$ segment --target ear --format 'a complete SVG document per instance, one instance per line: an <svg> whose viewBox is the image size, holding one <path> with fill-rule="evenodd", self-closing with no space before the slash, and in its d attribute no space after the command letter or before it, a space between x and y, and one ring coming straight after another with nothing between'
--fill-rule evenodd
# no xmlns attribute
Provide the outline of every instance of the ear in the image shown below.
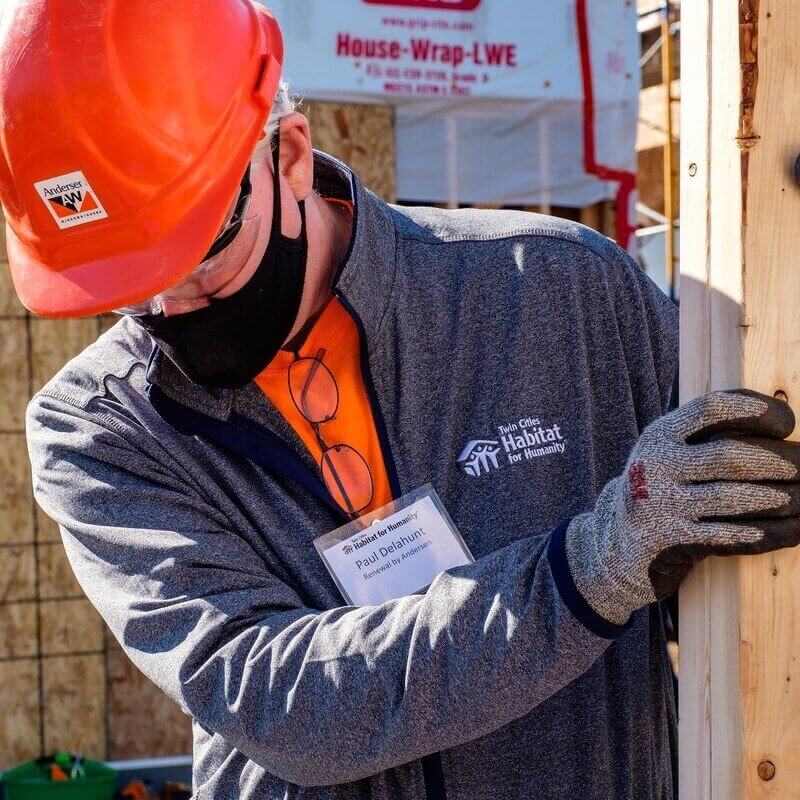
<svg viewBox="0 0 800 800"><path fill-rule="evenodd" d="M296 200L300 202L306 199L312 191L313 185L313 155L309 123L305 116L296 111L280 119L280 172L287 182Z"/></svg>

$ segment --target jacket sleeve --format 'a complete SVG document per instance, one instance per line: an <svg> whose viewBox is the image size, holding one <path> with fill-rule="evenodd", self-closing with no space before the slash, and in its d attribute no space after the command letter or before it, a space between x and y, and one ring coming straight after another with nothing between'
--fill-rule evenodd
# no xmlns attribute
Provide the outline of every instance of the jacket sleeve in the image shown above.
<svg viewBox="0 0 800 800"><path fill-rule="evenodd" d="M306 608L292 587L276 578L244 538L238 535L151 435L120 415L81 408L65 398L39 394L29 408L28 435L36 498L46 513L60 525L67 555L82 587L134 663L189 714L269 772L301 787L350 782L484 735L525 714L586 671L610 643L581 625L560 597L547 555L548 535L523 539L470 565L441 573L425 594L406 597L374 607Z"/></svg>

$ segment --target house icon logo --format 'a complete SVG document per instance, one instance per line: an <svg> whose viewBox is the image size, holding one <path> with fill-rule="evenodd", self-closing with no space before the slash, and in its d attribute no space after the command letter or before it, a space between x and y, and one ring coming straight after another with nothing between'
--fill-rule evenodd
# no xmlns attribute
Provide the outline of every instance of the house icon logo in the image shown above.
<svg viewBox="0 0 800 800"><path fill-rule="evenodd" d="M349 544L347 544L343 546L342 550L345 555L347 555L351 554L354 550L353 546Z"/></svg>
<svg viewBox="0 0 800 800"><path fill-rule="evenodd" d="M457 461L468 475L476 477L500 468L498 456L502 448L497 440L471 440L464 448Z"/></svg>

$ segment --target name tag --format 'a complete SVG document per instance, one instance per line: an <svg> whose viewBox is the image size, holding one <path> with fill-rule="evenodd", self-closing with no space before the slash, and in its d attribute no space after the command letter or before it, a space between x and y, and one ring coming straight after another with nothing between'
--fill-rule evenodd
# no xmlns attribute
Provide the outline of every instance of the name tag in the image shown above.
<svg viewBox="0 0 800 800"><path fill-rule="evenodd" d="M427 485L317 539L314 544L324 563L347 603L351 605L375 605L426 589L438 574L453 567L473 563L474 559L432 486Z"/></svg>

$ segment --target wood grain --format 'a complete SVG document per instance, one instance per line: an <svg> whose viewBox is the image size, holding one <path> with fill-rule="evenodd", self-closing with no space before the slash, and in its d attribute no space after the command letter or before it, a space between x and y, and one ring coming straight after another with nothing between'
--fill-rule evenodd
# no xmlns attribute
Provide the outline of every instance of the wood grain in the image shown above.
<svg viewBox="0 0 800 800"><path fill-rule="evenodd" d="M681 392L683 400L712 389L743 385L771 394L784 390L796 412L800 411L800 315L796 312L800 298L800 192L790 177L800 145L800 116L786 113L800 97L800 5L789 0L770 2L706 1L683 5L683 71L693 76L683 87L684 134L682 143L683 201L681 300L682 341ZM800 688L796 665L800 650L800 552L788 551L757 558L712 560L696 569L681 593L680 796L697 800L747 800L800 797ZM776 765L772 780L759 777L758 765L767 759Z"/></svg>
<svg viewBox="0 0 800 800"><path fill-rule="evenodd" d="M136 668L113 637L108 634L109 732L109 759L123 759L187 754L192 752L191 719Z"/></svg>
<svg viewBox="0 0 800 800"><path fill-rule="evenodd" d="M800 257L800 190L792 179L792 167L800 149L800 117L786 111L800 103L800 5L792 0L777 2L742 0L740 18L743 87L741 131L743 189L747 202L743 210L745 327L743 347L744 384L768 393L784 390L796 412L800 412ZM800 676L796 667L800 656L800 551L784 551L760 558L742 560L740 571L741 614L740 687L743 708L745 796L749 798L784 798L800 796ZM774 780L765 781L758 777L757 765L768 758L776 767Z"/></svg>
<svg viewBox="0 0 800 800"><path fill-rule="evenodd" d="M40 719L38 680L39 670L39 662L34 659L0 662L0 709L2 709L2 720L0 728L0 770L5 770L36 757L40 756L40 739L39 735Z"/></svg>
<svg viewBox="0 0 800 800"><path fill-rule="evenodd" d="M0 551L0 602L35 599L36 593L35 568L35 549L33 545L4 547Z"/></svg>
<svg viewBox="0 0 800 800"><path fill-rule="evenodd" d="M97 323L95 319L60 320L40 319L31 319L31 363L33 386L35 392L46 383L73 357L78 354L97 338Z"/></svg>
<svg viewBox="0 0 800 800"><path fill-rule="evenodd" d="M24 427L24 417L29 395L29 366L27 354L26 319L0 319L0 385L3 389L0 393L0 431L22 431Z"/></svg>
<svg viewBox="0 0 800 800"><path fill-rule="evenodd" d="M63 545L59 540L58 542L40 544L38 549L39 565L39 594L42 599L82 598L84 593L76 578L67 558Z"/></svg>
<svg viewBox="0 0 800 800"><path fill-rule="evenodd" d="M61 543L61 535L57 524L46 515L37 504L35 508L36 520L36 538L38 542L47 543Z"/></svg>
<svg viewBox="0 0 800 800"><path fill-rule="evenodd" d="M5 317L24 317L26 314L26 310L22 305L18 298L14 289L7 260L0 259L0 316Z"/></svg>
<svg viewBox="0 0 800 800"><path fill-rule="evenodd" d="M313 146L341 160L354 170L366 187L388 202L393 202L396 196L396 161L394 127L394 109L390 106L344 104L317 102L304 102L300 110L308 116L310 122Z"/></svg>
<svg viewBox="0 0 800 800"><path fill-rule="evenodd" d="M18 544L31 543L34 537L33 524L34 502L31 487L30 467L25 438L23 433L5 434L0 433L0 544Z"/></svg>
<svg viewBox="0 0 800 800"><path fill-rule="evenodd" d="M639 200L648 207L663 214L664 210L664 155L663 148L654 148L638 152L637 157L637 189ZM657 223L648 220L648 225Z"/></svg>
<svg viewBox="0 0 800 800"><path fill-rule="evenodd" d="M65 751L78 753L93 759L105 759L105 719L104 660L102 655L68 656L48 658L41 661L43 684L44 744L45 752Z"/></svg>
<svg viewBox="0 0 800 800"><path fill-rule="evenodd" d="M20 658L36 656L38 652L37 639L37 606L35 602L0 604L0 659ZM0 721L0 731L4 723ZM0 742L4 737L0 736Z"/></svg>
<svg viewBox="0 0 800 800"><path fill-rule="evenodd" d="M636 146L637 152L653 148L663 148L666 142L666 131L664 123L666 107L666 97L663 85L657 85L641 89L639 100L639 111ZM681 84L680 80L673 80L672 85L672 107L674 132L680 131L681 111Z"/></svg>
<svg viewBox="0 0 800 800"><path fill-rule="evenodd" d="M72 600L60 600L42 601L40 607L41 633L41 649L43 655L71 654L101 651L104 645L103 621L90 602L84 598Z"/></svg>

